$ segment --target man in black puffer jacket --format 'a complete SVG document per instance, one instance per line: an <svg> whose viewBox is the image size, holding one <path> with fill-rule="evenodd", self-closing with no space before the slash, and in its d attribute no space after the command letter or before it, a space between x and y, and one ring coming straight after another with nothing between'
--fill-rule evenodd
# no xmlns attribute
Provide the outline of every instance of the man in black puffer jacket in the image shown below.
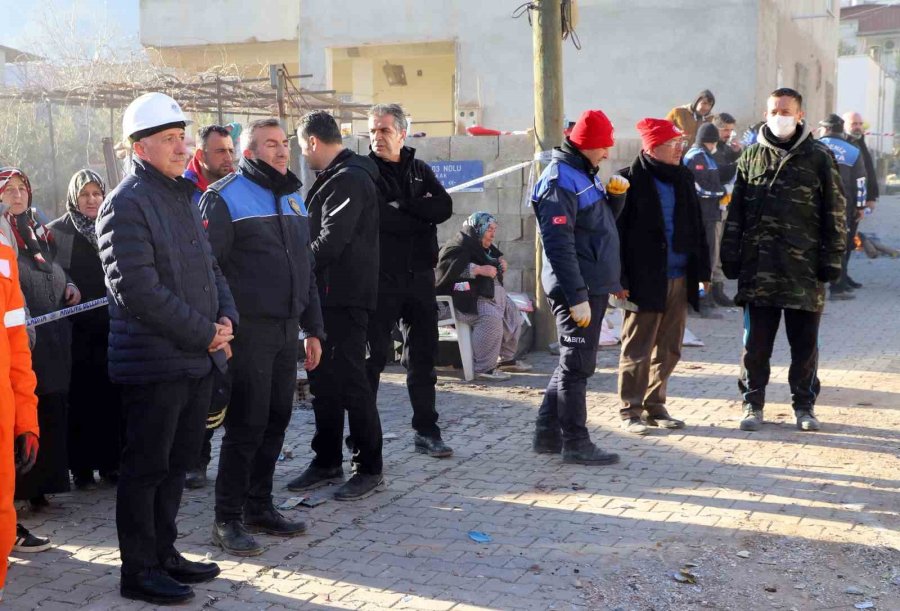
<svg viewBox="0 0 900 611"><path fill-rule="evenodd" d="M98 245L110 301L109 373L112 381L121 384L126 431L117 496L116 519L122 563L121 593L124 597L161 604L181 603L194 595L188 584L212 579L220 572L217 564L187 561L175 550L176 522L186 471L198 461L212 390L212 366L224 370L238 316L230 290L214 258L197 207L190 201L195 186L181 176L188 155L184 141L185 117L176 102L162 93L149 93L136 99L124 112L123 130L135 145L132 171L105 200L97 219Z"/></svg>
<svg viewBox="0 0 900 611"><path fill-rule="evenodd" d="M342 439L344 427L344 409L348 412L354 474L334 495L337 500L349 501L363 498L382 488L382 432L374 394L369 385L365 370L366 334L370 314L376 307L379 257L377 170L373 162L344 148L339 128L333 117L323 111L313 111L301 118L297 133L302 153L317 177L307 196L313 252L316 260L316 278L322 309L326 336L321 364L309 374L317 430L311 443L316 456L307 470L288 484L289 490L305 490L342 479Z"/></svg>
<svg viewBox="0 0 900 611"><path fill-rule="evenodd" d="M452 199L437 179L428 164L415 158L415 150L405 145L407 122L403 109L397 104L375 105L369 112L369 126L372 150L368 156L377 164L380 174L380 260L378 306L369 326L367 372L373 392L377 393L381 374L393 349L392 329L398 321L404 338L402 361L407 370L407 388L413 411L412 426L415 431L414 446L417 452L440 458L452 456L452 449L443 442L437 421L435 360L438 348L437 312L434 271L438 255L436 226L452 216Z"/></svg>
<svg viewBox="0 0 900 611"><path fill-rule="evenodd" d="M242 315L242 328L234 343L231 398L225 417L225 436L222 442L216 488L216 513L212 539L227 552L243 556L255 555L264 551L251 534L259 532L282 536L300 535L307 529L303 521L289 522L273 507L272 490L274 471L292 411L298 360L298 328L305 332L306 369L313 370L319 362L324 331L313 267L307 211L299 190L302 182L289 170L289 140L276 118L251 122L245 151L236 172L211 185L200 201L214 253L228 280Z"/></svg>

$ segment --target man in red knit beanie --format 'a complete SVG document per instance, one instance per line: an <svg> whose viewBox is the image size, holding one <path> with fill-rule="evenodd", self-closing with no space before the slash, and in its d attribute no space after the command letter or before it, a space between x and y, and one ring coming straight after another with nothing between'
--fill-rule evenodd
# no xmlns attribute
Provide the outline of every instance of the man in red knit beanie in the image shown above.
<svg viewBox="0 0 900 611"><path fill-rule="evenodd" d="M625 208L618 221L622 258L621 292L615 296L627 301L624 315L618 385L622 426L629 433L644 435L649 432L648 426L670 429L683 429L686 423L671 416L666 407L666 383L680 358L688 305L699 308L699 284L708 284L710 276L710 261L693 175L680 161L685 143L682 131L666 119L644 118L636 126L642 140L642 150L630 167L620 171L631 184Z"/></svg>
<svg viewBox="0 0 900 611"><path fill-rule="evenodd" d="M543 245L542 283L557 324L560 349L559 363L550 380L537 418L533 446L535 453L562 453L563 462L591 465L606 465L618 462L618 455L602 451L591 441L586 425L586 383L595 370L600 329L609 293L620 292L619 243L615 219L622 206L628 183L620 176L613 176L605 187L597 174L599 164L607 158L614 143L613 125L601 110L588 110L583 113L560 148L553 149L551 161L534 187L532 201Z"/></svg>

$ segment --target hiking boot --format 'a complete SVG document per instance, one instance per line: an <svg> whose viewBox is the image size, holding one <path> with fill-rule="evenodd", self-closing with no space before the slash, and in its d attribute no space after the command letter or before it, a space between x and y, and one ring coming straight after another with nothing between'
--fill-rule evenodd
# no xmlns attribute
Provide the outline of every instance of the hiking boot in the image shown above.
<svg viewBox="0 0 900 611"><path fill-rule="evenodd" d="M363 499L385 488L385 482L382 474L369 474L357 472L335 492L334 496L335 500L344 501L349 501Z"/></svg>
<svg viewBox="0 0 900 611"><path fill-rule="evenodd" d="M503 372L514 373L519 373L528 372L533 369L532 365L520 360L513 360L509 361L503 361L498 363L497 368L498 369Z"/></svg>
<svg viewBox="0 0 900 611"><path fill-rule="evenodd" d="M204 488L207 483L207 469L205 465L204 467L188 471L185 477L185 487L188 489L197 489Z"/></svg>
<svg viewBox="0 0 900 611"><path fill-rule="evenodd" d="M589 439L583 439L577 441L563 443L562 457L563 463L601 466L614 464L620 461L617 454L605 452L599 448Z"/></svg>
<svg viewBox="0 0 900 611"><path fill-rule="evenodd" d="M736 307L733 298L728 297L724 288L724 283L718 282L713 282L711 289L711 296L715 304L722 307Z"/></svg>
<svg viewBox="0 0 900 611"><path fill-rule="evenodd" d="M699 314L702 319L722 319L724 315L717 311L715 302L709 297L700 298L699 306L700 306Z"/></svg>
<svg viewBox="0 0 900 611"><path fill-rule="evenodd" d="M271 505L260 507L249 505L245 505L243 513L243 524L246 531L251 534L262 533L279 536L290 537L306 533L306 525L303 521L293 522L288 520Z"/></svg>
<svg viewBox="0 0 900 611"><path fill-rule="evenodd" d="M835 290L833 287L829 292L829 299L832 301L851 300L855 299L855 295L854 295L849 291L845 289Z"/></svg>
<svg viewBox="0 0 900 611"><path fill-rule="evenodd" d="M820 424L814 415L812 409L795 409L796 425L799 430L808 431L816 431L820 430Z"/></svg>
<svg viewBox="0 0 900 611"><path fill-rule="evenodd" d="M35 553L45 551L51 547L51 543L49 538L43 538L34 535L21 524L16 524L16 536L13 547L13 551L24 553Z"/></svg>
<svg viewBox="0 0 900 611"><path fill-rule="evenodd" d="M291 491L302 491L314 489L324 485L333 483L335 484L343 482L343 470L341 466L330 468L323 468L311 464L302 474L288 483L287 488Z"/></svg>
<svg viewBox="0 0 900 611"><path fill-rule="evenodd" d="M558 454L562 451L563 443L561 435L557 426L556 430L550 429L536 429L533 438L533 452L540 454Z"/></svg>
<svg viewBox="0 0 900 611"><path fill-rule="evenodd" d="M510 380L512 376L505 372L494 369L489 371L475 374L475 379L477 380L491 382L500 382Z"/></svg>
<svg viewBox="0 0 900 611"><path fill-rule="evenodd" d="M197 562L188 560L177 552L160 562L161 568L173 579L183 584L191 584L207 582L217 577L220 573L220 569L217 564L209 562Z"/></svg>
<svg viewBox="0 0 900 611"><path fill-rule="evenodd" d="M219 546L227 553L238 556L255 556L261 554L264 550L258 543L253 536L249 534L243 525L240 520L230 520L222 522L215 521L212 530L212 537L213 543Z"/></svg>
<svg viewBox="0 0 900 611"><path fill-rule="evenodd" d="M649 430L640 417L632 417L627 420L623 420L621 425L624 430L629 433L642 436L648 434Z"/></svg>
<svg viewBox="0 0 900 611"><path fill-rule="evenodd" d="M646 425L651 426L667 429L681 429L685 428L685 422L672 417L666 412L665 412L657 416L648 416L646 419Z"/></svg>
<svg viewBox="0 0 900 611"><path fill-rule="evenodd" d="M747 431L759 431L764 420L763 419L763 409L754 407L749 405L744 405L743 418L740 423L740 430Z"/></svg>
<svg viewBox="0 0 900 611"><path fill-rule="evenodd" d="M416 433L414 439L414 448L417 453L427 454L432 457L439 458L443 458L452 456L454 450L445 444L440 435L427 436Z"/></svg>
<svg viewBox="0 0 900 611"><path fill-rule="evenodd" d="M89 491L97 489L97 482L95 481L93 471L80 471L76 472L73 472L73 484L76 489L82 491Z"/></svg>

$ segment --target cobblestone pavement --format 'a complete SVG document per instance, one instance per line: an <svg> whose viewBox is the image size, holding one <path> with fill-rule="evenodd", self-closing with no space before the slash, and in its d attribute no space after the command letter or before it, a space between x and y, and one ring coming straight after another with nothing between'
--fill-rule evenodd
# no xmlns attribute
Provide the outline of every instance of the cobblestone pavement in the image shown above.
<svg viewBox="0 0 900 611"><path fill-rule="evenodd" d="M554 358L543 352L530 356L536 371L497 385L464 384L453 371L442 371L438 397L445 438L457 451L451 459L437 460L413 453L408 403L398 367L387 373L378 400L384 424L387 490L357 503L327 502L313 509L288 510L288 516L310 520L309 535L287 540L264 536L265 554L249 559L230 558L211 545L212 490L186 491L180 515L180 549L192 560L208 555L224 569L220 578L198 587L189 608L232 609L545 609L552 608L667 609L852 608L855 603L872 601L877 609L900 609L900 494L900 313L900 260L869 260L857 252L850 271L865 287L855 301L829 303L822 323L821 394L817 411L824 427L818 434L795 430L786 382L787 348L782 332L775 350L766 426L758 433L740 432L737 387L741 315L733 309L721 320L690 319L689 327L707 342L705 348L687 348L670 384L670 411L689 422L683 431L655 431L645 438L629 437L619 429L615 390L618 349L603 349L589 387L589 427L596 442L623 457L617 466L597 468L563 465L559 458L530 452L531 428ZM149 609L119 598L113 489L54 496L49 510L20 514L27 527L54 540L51 551L12 559L5 604L10 609ZM283 486L308 463L313 418L311 410L298 406L287 437L292 456L279 464L276 474L277 503L292 495ZM900 240L900 198L889 197L863 226L896 245ZM686 566L698 583L677 583L668 572ZM493 541L478 544L467 537L469 530L487 532Z"/></svg>

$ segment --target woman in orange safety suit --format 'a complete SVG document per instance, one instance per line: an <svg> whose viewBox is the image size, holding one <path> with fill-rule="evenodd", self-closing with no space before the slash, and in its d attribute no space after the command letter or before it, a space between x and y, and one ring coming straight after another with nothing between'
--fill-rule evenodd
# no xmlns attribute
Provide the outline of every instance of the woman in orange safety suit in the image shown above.
<svg viewBox="0 0 900 611"><path fill-rule="evenodd" d="M0 601L2 596L7 570L8 557L16 536L16 516L13 501L15 482L15 471L26 472L34 465L38 450L37 398L35 394L36 378L31 367L31 356L25 324L26 320L23 295L20 289L16 253L8 239L0 231L0 312L5 332L0 332Z"/></svg>

